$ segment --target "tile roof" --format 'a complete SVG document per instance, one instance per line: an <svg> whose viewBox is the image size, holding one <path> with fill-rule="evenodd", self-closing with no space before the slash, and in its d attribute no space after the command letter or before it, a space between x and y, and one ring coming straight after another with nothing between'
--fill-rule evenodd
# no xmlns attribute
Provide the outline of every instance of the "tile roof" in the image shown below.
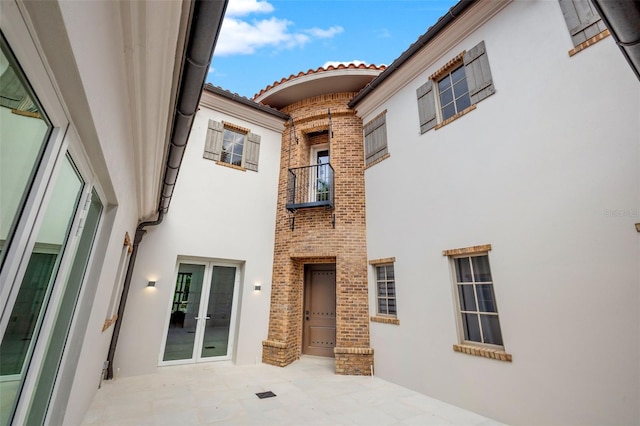
<svg viewBox="0 0 640 426"><path fill-rule="evenodd" d="M288 115L283 113L276 109L264 104L256 102L252 99L243 96L225 89L219 86L215 86L210 83L206 83L204 87L205 90L219 95L224 97L230 100L238 102L250 107L263 111L283 119L288 119Z"/></svg>
<svg viewBox="0 0 640 426"><path fill-rule="evenodd" d="M315 69L310 69L305 72L301 71L297 75L292 74L288 77L284 78L269 85L253 96L254 100L270 90L282 84L297 78L313 74L335 70L348 69L369 69L382 71L386 69L386 65L382 65L378 66L371 64L370 65L349 63L350 64L339 64L338 66L330 65L326 68L322 67Z"/></svg>

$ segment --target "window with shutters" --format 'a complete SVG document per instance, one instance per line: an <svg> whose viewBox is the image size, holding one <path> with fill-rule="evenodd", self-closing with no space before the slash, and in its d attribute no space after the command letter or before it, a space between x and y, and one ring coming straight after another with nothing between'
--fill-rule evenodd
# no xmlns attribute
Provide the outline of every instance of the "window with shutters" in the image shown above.
<svg viewBox="0 0 640 426"><path fill-rule="evenodd" d="M224 165L229 165L236 169L258 171L258 165L260 142L260 136L250 132L250 130L231 123L209 120L204 152L203 158L215 161L219 164Z"/></svg>
<svg viewBox="0 0 640 426"><path fill-rule="evenodd" d="M476 104L495 93L495 89L490 70L488 57L484 40L471 49L461 53L429 77L428 81L416 90L419 116L420 133L424 133L434 128L437 129L474 109Z"/></svg>
<svg viewBox="0 0 640 426"><path fill-rule="evenodd" d="M386 122L386 110L364 125L365 145L365 165L368 166L372 165L388 157Z"/></svg>
<svg viewBox="0 0 640 426"><path fill-rule="evenodd" d="M591 4L589 0L558 0L574 46L577 46L596 36L607 29L597 12Z"/></svg>

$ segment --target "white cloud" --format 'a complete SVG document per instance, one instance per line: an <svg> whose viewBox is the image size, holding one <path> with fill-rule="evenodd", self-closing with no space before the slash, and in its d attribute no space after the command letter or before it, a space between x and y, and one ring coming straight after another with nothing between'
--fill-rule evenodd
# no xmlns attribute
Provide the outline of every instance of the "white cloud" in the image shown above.
<svg viewBox="0 0 640 426"><path fill-rule="evenodd" d="M353 60L353 61L342 62L338 61L331 61L325 62L323 66L322 67L326 69L330 66L338 67L338 66L342 64L348 66L349 64L353 64L357 66L363 64L368 67L368 63L364 61L357 60Z"/></svg>
<svg viewBox="0 0 640 426"><path fill-rule="evenodd" d="M317 28L304 29L299 31L292 31L293 22L273 16L265 19L251 21L238 18L255 13L271 13L274 9L272 5L266 1L252 0L230 0L221 30L215 53L218 56L227 56L241 54L251 54L262 48L269 47L279 49L290 49L303 46L314 39L330 38L344 31L341 26L332 26L327 29Z"/></svg>
<svg viewBox="0 0 640 426"><path fill-rule="evenodd" d="M298 46L302 46L310 40L309 36L302 34L289 32L288 28L291 22L285 19L280 19L274 17L267 19L258 21L251 23L244 21L231 18L225 18L218 43L216 49L216 54L221 56L237 54L252 54L258 49L267 46L283 48L292 48Z"/></svg>
<svg viewBox="0 0 640 426"><path fill-rule="evenodd" d="M320 38L330 38L337 34L341 33L344 31L342 27L338 26L333 26L325 30L318 28L313 28L305 30L305 32L315 37Z"/></svg>
<svg viewBox="0 0 640 426"><path fill-rule="evenodd" d="M208 73L211 73L216 71L216 69L212 67L210 67L208 71Z"/></svg>
<svg viewBox="0 0 640 426"><path fill-rule="evenodd" d="M266 1L250 0L230 0L227 6L225 16L244 16L253 13L268 13L273 12L274 8L271 4Z"/></svg>

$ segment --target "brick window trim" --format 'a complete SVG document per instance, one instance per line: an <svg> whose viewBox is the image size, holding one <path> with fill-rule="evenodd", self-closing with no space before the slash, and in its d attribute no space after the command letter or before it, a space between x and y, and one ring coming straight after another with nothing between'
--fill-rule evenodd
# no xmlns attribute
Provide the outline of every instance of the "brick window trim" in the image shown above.
<svg viewBox="0 0 640 426"><path fill-rule="evenodd" d="M399 319L395 317L377 316L371 316L370 319L371 322L375 322L379 323L396 325L400 325L400 321Z"/></svg>
<svg viewBox="0 0 640 426"><path fill-rule="evenodd" d="M386 153L381 157L371 162L365 166L365 170L385 160L390 157L390 153Z"/></svg>
<svg viewBox="0 0 640 426"><path fill-rule="evenodd" d="M507 362L512 362L512 355L504 351L488 348L465 344L454 344L453 347L454 352L457 352L466 354L476 356Z"/></svg>
<svg viewBox="0 0 640 426"><path fill-rule="evenodd" d="M389 257L385 258L375 259L369 260L369 265L379 265L395 263L396 259L395 257Z"/></svg>
<svg viewBox="0 0 640 426"><path fill-rule="evenodd" d="M568 51L569 56L571 57L587 48L592 45L611 35L608 29L606 29L598 34L583 42Z"/></svg>
<svg viewBox="0 0 640 426"><path fill-rule="evenodd" d="M246 168L228 163L221 161L216 161L215 163L218 165L231 168L237 170L245 172L248 170Z"/></svg>
<svg viewBox="0 0 640 426"><path fill-rule="evenodd" d="M241 126L231 123L230 122L222 121L224 128L230 130L235 131L239 133L248 134L251 132L250 129L245 128Z"/></svg>
<svg viewBox="0 0 640 426"><path fill-rule="evenodd" d="M117 314L114 314L113 317L105 321L102 328L102 332L106 331L109 327L115 323L118 317Z"/></svg>
<svg viewBox="0 0 640 426"><path fill-rule="evenodd" d="M450 60L444 65L439 69L429 76L429 79L433 81L436 85L440 78L444 76L458 67L458 66L463 65L463 58L466 53L466 50L464 50Z"/></svg>
<svg viewBox="0 0 640 426"><path fill-rule="evenodd" d="M442 252L443 256L459 256L473 254L482 253L486 253L492 249L491 244L483 244L485 245L480 245L468 247L445 250Z"/></svg>

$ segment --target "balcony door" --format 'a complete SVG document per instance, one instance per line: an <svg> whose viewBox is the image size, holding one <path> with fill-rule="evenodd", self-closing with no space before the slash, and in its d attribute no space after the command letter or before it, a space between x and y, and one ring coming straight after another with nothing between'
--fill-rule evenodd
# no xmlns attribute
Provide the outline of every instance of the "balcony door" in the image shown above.
<svg viewBox="0 0 640 426"><path fill-rule="evenodd" d="M326 144L311 147L311 166L316 166L315 171L310 177L310 198L309 202L315 202L328 201L330 196L330 185L331 185L329 164L330 162L329 146Z"/></svg>
<svg viewBox="0 0 640 426"><path fill-rule="evenodd" d="M170 306L168 323L166 327L165 342L160 359L160 365L167 365L231 359L236 318L236 304L238 296L238 275L236 266L207 262L190 262L186 261L179 264L174 291Z"/></svg>

